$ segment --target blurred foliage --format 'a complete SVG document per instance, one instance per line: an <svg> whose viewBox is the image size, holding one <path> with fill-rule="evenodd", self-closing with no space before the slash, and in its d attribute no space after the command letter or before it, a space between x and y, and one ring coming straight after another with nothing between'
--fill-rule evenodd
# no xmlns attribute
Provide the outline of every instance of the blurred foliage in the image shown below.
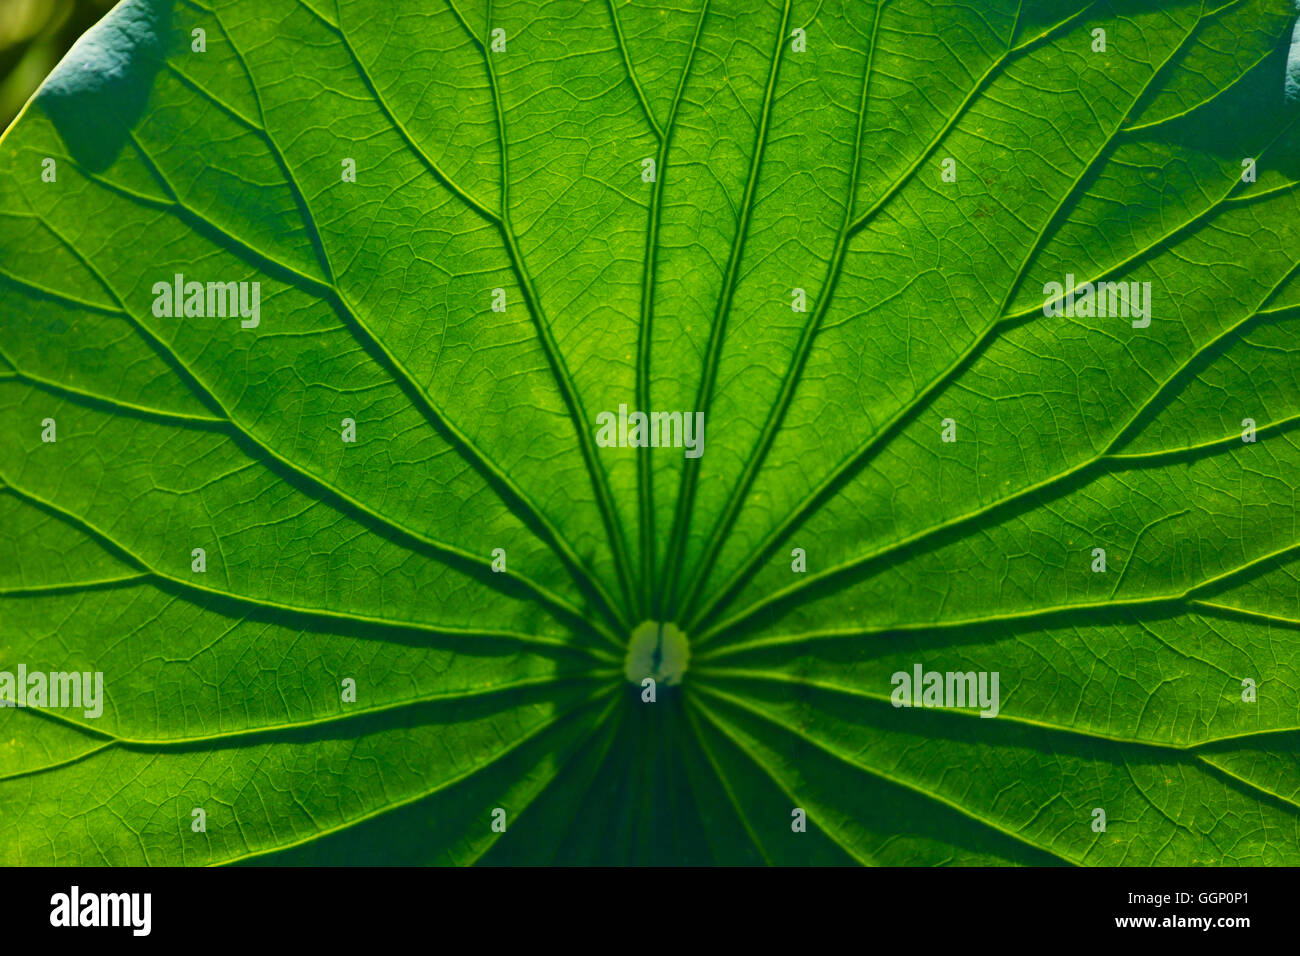
<svg viewBox="0 0 1300 956"><path fill-rule="evenodd" d="M0 131L8 126L35 90L76 40L113 6L115 0L0 0Z"/></svg>

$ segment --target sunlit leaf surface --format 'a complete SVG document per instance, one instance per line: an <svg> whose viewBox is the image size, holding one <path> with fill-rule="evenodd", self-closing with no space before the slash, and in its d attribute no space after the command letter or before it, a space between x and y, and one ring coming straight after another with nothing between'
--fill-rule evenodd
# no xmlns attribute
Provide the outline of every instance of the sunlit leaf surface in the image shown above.
<svg viewBox="0 0 1300 956"><path fill-rule="evenodd" d="M437 863L1300 864L1300 362L1300 169L1287 70L1294 15L1288 1L1081 3L1077 2L494 0L126 0L74 49L0 143L0 671L102 672L102 713L39 704L0 710L0 864ZM996 700L898 705L898 679L918 672L998 677ZM606 440L619 411L702 414L703 431L645 448ZM242 311L185 289L245 291ZM1082 305L1086 283L1118 285Z"/></svg>

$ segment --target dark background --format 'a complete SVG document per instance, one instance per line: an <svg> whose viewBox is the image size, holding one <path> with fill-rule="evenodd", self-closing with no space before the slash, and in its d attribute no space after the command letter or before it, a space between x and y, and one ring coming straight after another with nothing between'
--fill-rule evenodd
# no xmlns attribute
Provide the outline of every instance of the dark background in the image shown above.
<svg viewBox="0 0 1300 956"><path fill-rule="evenodd" d="M104 16L114 4L114 0L0 0L0 131L8 126L32 94L77 38Z"/></svg>

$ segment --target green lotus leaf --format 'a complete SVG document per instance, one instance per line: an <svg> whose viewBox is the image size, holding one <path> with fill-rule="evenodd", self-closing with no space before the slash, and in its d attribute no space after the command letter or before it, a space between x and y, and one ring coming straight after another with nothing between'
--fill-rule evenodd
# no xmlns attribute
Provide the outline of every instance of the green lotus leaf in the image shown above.
<svg viewBox="0 0 1300 956"><path fill-rule="evenodd" d="M946 3L935 0L587 0L124 0L73 48L0 141L0 690L0 712L0 864L484 863L1300 865L1300 361L1300 182L1292 5L1284 0Z"/></svg>

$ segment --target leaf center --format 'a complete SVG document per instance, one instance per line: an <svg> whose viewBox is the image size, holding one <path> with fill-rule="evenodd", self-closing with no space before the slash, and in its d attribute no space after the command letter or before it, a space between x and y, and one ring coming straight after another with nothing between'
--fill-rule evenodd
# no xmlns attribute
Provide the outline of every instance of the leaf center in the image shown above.
<svg viewBox="0 0 1300 956"><path fill-rule="evenodd" d="M644 621L633 630L625 659L625 676L629 682L639 685L647 677L670 686L681 684L689 659L689 643L685 634L676 624L668 622Z"/></svg>

